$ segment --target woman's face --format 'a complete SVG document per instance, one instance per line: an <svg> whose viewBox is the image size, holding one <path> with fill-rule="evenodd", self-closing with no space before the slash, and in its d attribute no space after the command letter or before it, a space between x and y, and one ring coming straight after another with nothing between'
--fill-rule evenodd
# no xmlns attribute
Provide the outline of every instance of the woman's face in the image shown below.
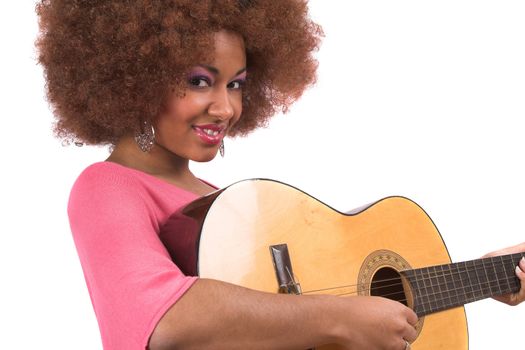
<svg viewBox="0 0 525 350"><path fill-rule="evenodd" d="M216 155L220 144L230 128L239 120L242 110L242 88L246 78L246 57L243 39L235 33L224 31L215 33L214 61L198 63L189 73L187 79L187 86L184 97L173 96L168 102L166 109L155 122L156 142L165 148L183 158L201 162L213 159Z"/></svg>

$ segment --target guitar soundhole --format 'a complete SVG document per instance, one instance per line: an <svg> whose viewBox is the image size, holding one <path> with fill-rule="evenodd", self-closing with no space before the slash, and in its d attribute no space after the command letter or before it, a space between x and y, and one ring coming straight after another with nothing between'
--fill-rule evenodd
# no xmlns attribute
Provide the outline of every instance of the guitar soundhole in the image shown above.
<svg viewBox="0 0 525 350"><path fill-rule="evenodd" d="M400 255L390 250L378 250L371 253L364 259L358 275L358 295L366 296L370 295L384 297L401 303L409 307L413 307L413 298L411 294L410 288L402 278L399 272L412 268L408 262ZM424 317L421 317L415 327L419 336L424 324Z"/></svg>
<svg viewBox="0 0 525 350"><path fill-rule="evenodd" d="M383 267L376 271L372 279L370 287L370 295L384 297L392 300L397 301L407 306L407 298L404 291L402 282L400 274L395 269L388 267Z"/></svg>

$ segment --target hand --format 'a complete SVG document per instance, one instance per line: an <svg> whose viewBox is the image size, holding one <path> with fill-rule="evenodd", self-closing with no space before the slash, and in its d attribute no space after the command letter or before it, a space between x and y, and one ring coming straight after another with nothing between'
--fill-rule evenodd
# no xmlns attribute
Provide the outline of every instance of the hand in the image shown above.
<svg viewBox="0 0 525 350"><path fill-rule="evenodd" d="M360 297L344 297L340 299L346 303L340 309L348 327L339 329L344 332L343 338L340 344L349 349L386 350L405 350L407 347L407 342L413 342L416 338L417 334L415 327L418 320L417 315L410 309L399 302L384 298L359 296Z"/></svg>
<svg viewBox="0 0 525 350"><path fill-rule="evenodd" d="M519 279L521 283L521 289L517 292L493 297L494 299L509 305L514 306L519 304L525 300L525 260L523 257L519 263L516 269L516 275ZM525 252L525 243L523 243L518 245L499 250L485 255L484 257L490 257L508 254L518 253Z"/></svg>

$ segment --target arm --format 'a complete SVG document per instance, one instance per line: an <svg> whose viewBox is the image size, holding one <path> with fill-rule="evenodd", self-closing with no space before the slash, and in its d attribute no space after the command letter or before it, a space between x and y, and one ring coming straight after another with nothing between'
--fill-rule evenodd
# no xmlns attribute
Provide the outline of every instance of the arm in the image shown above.
<svg viewBox="0 0 525 350"><path fill-rule="evenodd" d="M325 344L337 343L347 348L386 349L404 349L406 344L403 338L411 341L415 339L416 333L412 325L417 322L417 317L412 311L401 304L387 299L374 297L339 297L323 295L313 296L301 296L264 293L214 280L201 279L196 282L177 303L173 305L159 322L151 337L149 345L151 350L182 349L304 349Z"/></svg>
<svg viewBox="0 0 525 350"><path fill-rule="evenodd" d="M72 189L68 206L68 213L72 232L91 299L97 318L104 350L134 349L146 349L151 333L162 316L187 290L195 282L196 278L184 276L174 264L158 237L156 210L151 198L156 192L152 195L146 191L145 186L123 168L114 166L108 163L99 163L88 168L79 176ZM178 201L177 197L172 194L167 198L171 202ZM159 191L166 190L162 186ZM148 192L156 189L148 188Z"/></svg>

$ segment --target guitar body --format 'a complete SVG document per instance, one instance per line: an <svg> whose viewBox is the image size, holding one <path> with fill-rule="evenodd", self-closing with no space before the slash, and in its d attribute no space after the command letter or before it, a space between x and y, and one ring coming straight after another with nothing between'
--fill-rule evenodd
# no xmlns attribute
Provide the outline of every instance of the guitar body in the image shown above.
<svg viewBox="0 0 525 350"><path fill-rule="evenodd" d="M401 270L450 263L449 255L440 234L427 214L417 205L411 201L400 197L387 198L351 214L340 213L301 191L279 182L268 180L247 180L235 184L202 201L205 210L196 203L188 213L194 212L202 220L198 250L198 276L225 281L257 290L276 293L279 287L277 282L275 269L269 247L278 244L287 244L295 278L304 294L321 289L317 293L341 295L370 295L370 286L376 275L388 276ZM463 306L422 317L418 326L419 336L412 345L412 350L468 350L468 336L466 318ZM334 344L316 349L338 349ZM411 291L405 290L407 299Z"/></svg>

